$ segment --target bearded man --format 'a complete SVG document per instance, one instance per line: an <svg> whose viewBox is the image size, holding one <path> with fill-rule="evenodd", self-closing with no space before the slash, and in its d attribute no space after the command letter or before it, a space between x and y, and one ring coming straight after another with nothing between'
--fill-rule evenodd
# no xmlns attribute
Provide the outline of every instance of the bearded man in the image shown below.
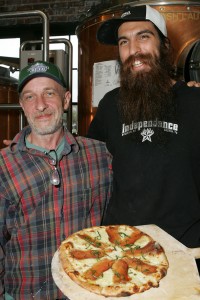
<svg viewBox="0 0 200 300"><path fill-rule="evenodd" d="M120 75L120 87L106 94L100 102L95 116L89 128L88 136L106 142L108 149L113 156L113 169L114 175L113 194L108 206L104 224L125 224L134 225L155 224L160 227L188 247L200 247L200 136L199 132L200 124L200 90L196 87L188 87L186 82L175 80L173 69L171 44L167 36L165 20L158 11L147 5L126 8L120 18L105 21L100 27L97 34L98 41L105 44L118 45L121 68Z"/></svg>

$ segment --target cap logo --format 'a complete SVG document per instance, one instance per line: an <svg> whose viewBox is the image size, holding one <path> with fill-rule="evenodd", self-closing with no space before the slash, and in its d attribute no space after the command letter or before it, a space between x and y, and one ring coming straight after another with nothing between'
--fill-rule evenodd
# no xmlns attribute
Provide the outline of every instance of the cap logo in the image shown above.
<svg viewBox="0 0 200 300"><path fill-rule="evenodd" d="M36 73L47 72L47 71L49 68L49 67L41 63L36 63L36 64L31 66L28 70L30 74Z"/></svg>
<svg viewBox="0 0 200 300"><path fill-rule="evenodd" d="M127 17L126 16L131 14L131 12L129 11L125 12L121 15L121 18Z"/></svg>

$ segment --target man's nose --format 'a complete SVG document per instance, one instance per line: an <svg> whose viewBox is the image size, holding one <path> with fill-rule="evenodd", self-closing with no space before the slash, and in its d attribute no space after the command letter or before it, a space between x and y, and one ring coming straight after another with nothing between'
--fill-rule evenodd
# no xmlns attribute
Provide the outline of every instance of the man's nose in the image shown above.
<svg viewBox="0 0 200 300"><path fill-rule="evenodd" d="M37 95L36 98L35 105L37 110L42 111L44 111L48 106L48 105L44 97L42 96L44 95Z"/></svg>
<svg viewBox="0 0 200 300"><path fill-rule="evenodd" d="M140 44L136 41L134 40L132 41L130 41L129 46L129 55L136 55L141 52Z"/></svg>

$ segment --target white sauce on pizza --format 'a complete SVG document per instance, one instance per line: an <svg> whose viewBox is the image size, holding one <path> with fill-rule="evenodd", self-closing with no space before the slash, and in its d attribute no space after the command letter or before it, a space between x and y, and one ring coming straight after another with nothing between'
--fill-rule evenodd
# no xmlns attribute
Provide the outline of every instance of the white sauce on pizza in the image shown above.
<svg viewBox="0 0 200 300"><path fill-rule="evenodd" d="M71 277L76 282L83 287L93 292L106 296L126 296L144 291L150 288L159 286L159 281L166 275L168 267L168 262L163 248L148 235L133 227L125 225L117 226L103 226L84 229L68 237L61 245L59 252L60 261L67 275Z"/></svg>

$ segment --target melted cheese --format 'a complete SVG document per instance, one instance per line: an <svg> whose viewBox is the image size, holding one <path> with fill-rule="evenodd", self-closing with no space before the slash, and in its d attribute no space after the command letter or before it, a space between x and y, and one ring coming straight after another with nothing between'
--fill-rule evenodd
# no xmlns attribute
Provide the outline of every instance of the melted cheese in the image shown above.
<svg viewBox="0 0 200 300"><path fill-rule="evenodd" d="M124 257L124 251L130 249L130 246L123 249L120 246L112 245L109 241L107 233L104 227L99 227L98 230L92 229L84 229L84 234L88 235L97 242L101 242L108 245L108 250L113 250L110 252L106 251L107 255L100 259L94 258L82 259L78 260L73 258L69 253L71 249L66 249L66 253L67 257L74 269L78 271L80 275L78 279L85 280L81 276L96 263L100 260L107 258L111 260L115 260ZM131 280L126 283L118 283L115 285L132 289L133 285L137 285L137 287L142 288L146 283L148 286L148 282L152 282L153 287L158 285L156 278L152 275L145 275L141 272L129 267L128 271L128 275ZM72 243L75 249L80 250L89 250L87 249L96 250L101 249L93 245L75 234L68 238L67 241ZM160 253L159 255L152 255L144 254L140 256L137 256L137 258L143 261L152 265L160 266L162 264L167 265L167 263L165 255ZM106 271L96 280L91 282L99 285L104 288L109 286L113 286L113 272L111 267L110 269ZM151 239L148 235L144 235L134 243L133 248L136 247L141 248L148 244ZM133 231L131 227L122 225L119 230L120 232L124 233L124 236L128 236L132 234Z"/></svg>

